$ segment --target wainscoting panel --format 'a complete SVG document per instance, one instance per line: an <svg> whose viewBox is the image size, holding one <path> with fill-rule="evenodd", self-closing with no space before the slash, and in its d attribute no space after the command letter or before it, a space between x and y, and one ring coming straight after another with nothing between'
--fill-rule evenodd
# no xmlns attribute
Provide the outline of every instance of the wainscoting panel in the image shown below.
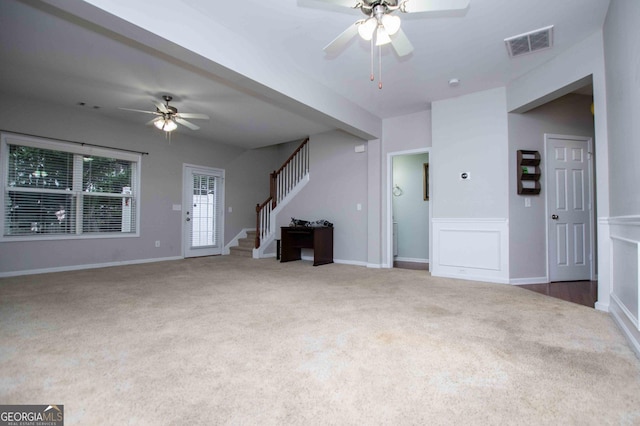
<svg viewBox="0 0 640 426"><path fill-rule="evenodd" d="M618 217L609 219L611 248L611 268L610 303L609 310L614 319L630 341L635 350L640 354L640 215L631 217Z"/></svg>
<svg viewBox="0 0 640 426"><path fill-rule="evenodd" d="M433 226L433 251L431 271L434 276L440 276L503 283L509 283L508 268L508 219L453 219L435 218L432 220Z"/></svg>

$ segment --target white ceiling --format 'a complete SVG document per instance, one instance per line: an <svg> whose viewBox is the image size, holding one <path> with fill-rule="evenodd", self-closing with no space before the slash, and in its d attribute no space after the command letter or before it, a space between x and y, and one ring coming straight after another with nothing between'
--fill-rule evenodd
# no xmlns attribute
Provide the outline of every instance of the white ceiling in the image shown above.
<svg viewBox="0 0 640 426"><path fill-rule="evenodd" d="M215 26L229 30L209 41L212 46L250 44L254 49L236 55L254 55L258 64L276 63L303 76L311 86L358 106L375 117L386 118L428 109L432 101L504 85L599 30L604 22L609 0L472 0L467 13L455 16L402 15L402 28L416 48L411 55L399 59L388 45L382 49L382 90L369 80L370 58L369 44L356 38L338 55L326 56L322 48L362 15L359 11L310 0L244 0L223 8L220 3L207 0L173 0L174 13L169 10L163 23L168 28L188 28L189 22L178 22L184 15L178 12L188 8ZM274 92L270 94L217 73L174 56L162 53L137 40L132 40L127 31L117 32L67 13L79 0L48 0L52 5L30 1L0 0L0 91L79 108L101 107L94 112L143 125L151 116L122 111L118 107L154 110L151 100L170 93L176 100L172 103L182 112L202 112L212 117L211 121L196 121L203 128L196 132L182 128L177 131L212 140L251 148L298 139L336 127L349 129L328 119L326 113L284 101L285 96ZM503 40L508 37L554 24L554 48L511 60L508 56ZM452 78L461 79L458 87L450 88L447 83ZM233 33L234 40L224 39Z"/></svg>

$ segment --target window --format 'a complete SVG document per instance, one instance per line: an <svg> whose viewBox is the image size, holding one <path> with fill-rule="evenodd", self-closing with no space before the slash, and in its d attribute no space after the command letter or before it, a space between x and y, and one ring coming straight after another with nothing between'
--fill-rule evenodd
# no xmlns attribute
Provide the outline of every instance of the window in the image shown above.
<svg viewBox="0 0 640 426"><path fill-rule="evenodd" d="M138 207L140 154L72 144L11 134L2 134L1 157L3 197L2 226L4 240L18 239L67 238L76 238L84 236L138 236Z"/></svg>

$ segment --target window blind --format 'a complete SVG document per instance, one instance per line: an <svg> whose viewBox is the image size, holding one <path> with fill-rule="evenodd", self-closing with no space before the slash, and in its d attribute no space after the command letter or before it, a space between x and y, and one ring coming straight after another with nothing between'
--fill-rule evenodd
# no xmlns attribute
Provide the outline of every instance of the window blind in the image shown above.
<svg viewBox="0 0 640 426"><path fill-rule="evenodd" d="M4 198L3 209L3 237L21 237L25 238L86 235L121 235L137 233L139 155L109 150L74 146L39 138L2 134L2 158Z"/></svg>

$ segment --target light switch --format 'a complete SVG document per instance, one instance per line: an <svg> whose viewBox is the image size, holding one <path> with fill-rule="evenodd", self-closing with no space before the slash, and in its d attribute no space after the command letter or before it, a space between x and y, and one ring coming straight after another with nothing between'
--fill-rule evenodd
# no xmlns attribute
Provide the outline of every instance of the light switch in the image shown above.
<svg viewBox="0 0 640 426"><path fill-rule="evenodd" d="M529 197L525 197L524 200L525 207L531 207L531 198Z"/></svg>
<svg viewBox="0 0 640 426"><path fill-rule="evenodd" d="M232 213L232 208L230 205L228 208L228 213Z"/></svg>
<svg viewBox="0 0 640 426"><path fill-rule="evenodd" d="M362 210L362 206L359 202L356 206L357 211L361 211Z"/></svg>
<svg viewBox="0 0 640 426"><path fill-rule="evenodd" d="M182 208L181 204L173 204L172 206L172 210L175 211L181 211L182 209Z"/></svg>

